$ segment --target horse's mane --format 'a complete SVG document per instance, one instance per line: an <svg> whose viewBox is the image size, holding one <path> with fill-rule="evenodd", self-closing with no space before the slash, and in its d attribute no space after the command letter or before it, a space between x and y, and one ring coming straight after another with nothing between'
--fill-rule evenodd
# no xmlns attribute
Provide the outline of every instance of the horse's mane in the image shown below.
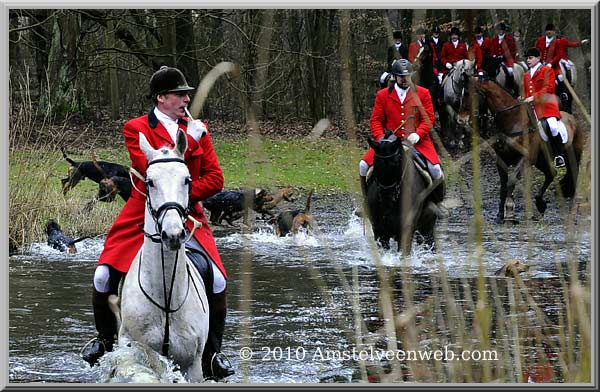
<svg viewBox="0 0 600 392"><path fill-rule="evenodd" d="M512 104L515 104L519 102L517 99L512 96L511 92L499 83L494 79L487 77L489 76L484 76L483 78L489 82L493 82L496 85L502 90L511 98L513 102ZM477 78L482 78L482 76L473 76Z"/></svg>
<svg viewBox="0 0 600 392"><path fill-rule="evenodd" d="M515 101L516 104L518 102L516 98L513 97L511 92L506 88L499 83L498 82L498 81L494 79L490 79L490 80L503 90L506 94Z"/></svg>

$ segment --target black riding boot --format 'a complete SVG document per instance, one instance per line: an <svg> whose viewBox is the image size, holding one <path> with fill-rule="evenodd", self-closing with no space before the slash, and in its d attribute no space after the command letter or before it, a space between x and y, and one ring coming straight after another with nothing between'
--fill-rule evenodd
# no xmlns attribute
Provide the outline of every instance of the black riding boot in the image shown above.
<svg viewBox="0 0 600 392"><path fill-rule="evenodd" d="M551 145L554 157L554 164L556 168L565 167L565 150L560 133L555 136L550 136L549 140Z"/></svg>
<svg viewBox="0 0 600 392"><path fill-rule="evenodd" d="M98 337L86 346L82 355L84 360L88 362L90 366L94 366L100 358L107 352L112 351L115 338L117 334L117 324L115 314L109 309L108 298L111 293L100 293L94 287L92 296L92 300L95 324L98 332Z"/></svg>
<svg viewBox="0 0 600 392"><path fill-rule="evenodd" d="M430 196L431 200L432 201L437 204L441 203L443 200L445 196L445 181L443 181L435 187L431 192Z"/></svg>
<svg viewBox="0 0 600 392"><path fill-rule="evenodd" d="M209 295L209 326L208 339L204 348L202 361L204 377L208 379L219 380L223 379L234 374L235 372L228 360L221 352L221 348L225 324L227 308L227 299L226 289L222 293Z"/></svg>

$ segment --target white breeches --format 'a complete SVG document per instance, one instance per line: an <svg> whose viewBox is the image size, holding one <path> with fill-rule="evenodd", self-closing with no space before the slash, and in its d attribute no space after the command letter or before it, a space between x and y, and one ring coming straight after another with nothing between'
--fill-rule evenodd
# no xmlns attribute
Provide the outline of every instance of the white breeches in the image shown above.
<svg viewBox="0 0 600 392"><path fill-rule="evenodd" d="M434 165L427 160L426 160L429 172L434 180L436 180L442 177L443 173L440 164L436 164Z"/></svg>
<svg viewBox="0 0 600 392"><path fill-rule="evenodd" d="M429 172L434 180L441 178L443 175L442 169L440 164L435 164L435 165L431 163L426 159L425 160L427 163L428 168ZM366 177L369 167L369 165L363 160L362 159L359 163L359 175L363 177Z"/></svg>
<svg viewBox="0 0 600 392"><path fill-rule="evenodd" d="M560 134L563 144L566 144L568 140L568 133L565 124L561 121L554 117L546 118L552 136L557 136L555 135ZM544 141L548 141L547 135L543 132L541 132L540 135Z"/></svg>
<svg viewBox="0 0 600 392"><path fill-rule="evenodd" d="M359 175L366 178L369 167L369 165L363 160L361 160L359 163Z"/></svg>
<svg viewBox="0 0 600 392"><path fill-rule="evenodd" d="M108 265L102 264L97 266L94 275L94 286L97 291L101 293L106 293L110 291L109 283L110 271Z"/></svg>
<svg viewBox="0 0 600 392"><path fill-rule="evenodd" d="M116 287L112 288L110 286L110 269L108 265L102 264L97 266L94 275L94 286L97 291L103 293L107 293L112 290L116 290ZM210 262L213 273L213 293L216 294L223 292L226 287L226 280L222 273L215 263L208 257L212 261ZM195 247L199 247L198 243L193 239ZM118 281L113 280L118 286Z"/></svg>

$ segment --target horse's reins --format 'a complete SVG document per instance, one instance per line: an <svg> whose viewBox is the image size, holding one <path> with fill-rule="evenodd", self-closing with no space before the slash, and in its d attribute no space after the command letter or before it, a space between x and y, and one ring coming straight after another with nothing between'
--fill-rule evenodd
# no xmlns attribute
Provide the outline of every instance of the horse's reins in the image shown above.
<svg viewBox="0 0 600 392"><path fill-rule="evenodd" d="M494 117L501 113L503 113L512 110L521 106L527 103L526 101L517 101L517 103L501 109L493 113ZM516 132L511 132L506 135L506 136L510 137L514 137L521 136L526 132L522 131L518 131ZM531 133L535 132L535 129L529 127L526 133L528 134ZM483 95L479 88L476 88L476 90L479 95ZM534 110L534 115L536 115L535 112Z"/></svg>

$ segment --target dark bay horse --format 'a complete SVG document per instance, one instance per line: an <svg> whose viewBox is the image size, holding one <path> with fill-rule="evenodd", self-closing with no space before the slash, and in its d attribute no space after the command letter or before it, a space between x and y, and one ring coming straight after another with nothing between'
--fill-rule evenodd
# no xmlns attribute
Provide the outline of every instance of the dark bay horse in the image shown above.
<svg viewBox="0 0 600 392"><path fill-rule="evenodd" d="M469 120L470 109L475 103L477 97L481 97L494 116L497 134L498 138L493 147L497 157L497 167L500 177L500 202L497 218L497 222L502 222L506 219L514 220L514 208L513 193L516 182L522 173L523 164L535 165L545 176L544 182L535 196L536 209L542 214L546 211L547 203L543 197L545 192L554 179L557 173L553 163L553 157L547 144L542 140L533 109L530 104L523 101L518 101L505 89L496 82L482 76L469 78L469 99L465 99L459 115L465 122ZM573 197L575 190L580 160L585 141L585 135L573 116L565 112L561 112L562 120L566 126L569 136L569 140L565 147L566 153L566 173L560 181L562 196L567 197ZM511 166L516 166L516 171L509 176L509 170ZM549 129L544 130L549 134Z"/></svg>
<svg viewBox="0 0 600 392"><path fill-rule="evenodd" d="M431 182L421 175L415 165L409 151L404 148L400 138L390 141L383 139L378 143L369 138L368 143L374 149L375 154L372 174L367 183L367 203L375 240L379 242L384 249L389 249L389 240L394 239L398 244L398 250L406 254L410 253L414 233L418 230L417 243L424 243L435 250L434 237L434 228L437 220L436 207L428 198L432 188Z"/></svg>

